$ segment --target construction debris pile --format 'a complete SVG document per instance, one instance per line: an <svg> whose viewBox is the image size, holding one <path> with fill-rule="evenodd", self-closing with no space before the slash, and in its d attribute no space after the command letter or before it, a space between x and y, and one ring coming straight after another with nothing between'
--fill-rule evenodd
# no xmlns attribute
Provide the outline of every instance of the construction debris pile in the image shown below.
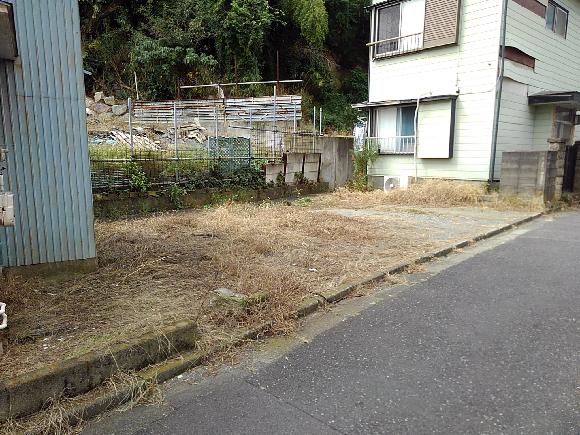
<svg viewBox="0 0 580 435"><path fill-rule="evenodd" d="M134 127L132 140L134 149L149 150L166 150L174 147L175 141L175 134L173 126L166 130L150 127ZM129 132L116 128L114 128L109 131L95 131L89 132L89 145L96 145L120 146L131 147L131 136ZM179 144L194 148L201 145L205 146L207 139L205 132L205 128L198 126L195 122L189 125L178 127L178 134Z"/></svg>
<svg viewBox="0 0 580 435"><path fill-rule="evenodd" d="M133 120L132 137L129 127L129 108L126 102L122 103L113 96L107 96L102 92L96 92L94 98L86 97L86 112L89 125L89 144L93 146L118 146L129 147L133 145L134 149L157 151L169 149L175 147L175 127L162 123L156 125L149 123L142 127L135 125L138 120ZM177 139L180 145L194 148L207 142L207 130L201 124L199 118L192 118L187 123L183 123L178 126Z"/></svg>

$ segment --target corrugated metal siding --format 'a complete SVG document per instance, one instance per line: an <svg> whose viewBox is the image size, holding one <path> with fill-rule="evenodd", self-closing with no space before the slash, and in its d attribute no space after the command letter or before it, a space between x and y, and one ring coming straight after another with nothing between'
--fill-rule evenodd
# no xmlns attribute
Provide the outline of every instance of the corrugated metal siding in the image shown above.
<svg viewBox="0 0 580 435"><path fill-rule="evenodd" d="M80 27L77 0L8 0L13 3L20 58L15 62L0 61L0 142L9 149L7 177L8 188L15 196L16 227L12 228L0 228L0 238L3 242L3 258L6 266L18 266L92 258L96 255L95 246L84 96L84 90L80 40Z"/></svg>

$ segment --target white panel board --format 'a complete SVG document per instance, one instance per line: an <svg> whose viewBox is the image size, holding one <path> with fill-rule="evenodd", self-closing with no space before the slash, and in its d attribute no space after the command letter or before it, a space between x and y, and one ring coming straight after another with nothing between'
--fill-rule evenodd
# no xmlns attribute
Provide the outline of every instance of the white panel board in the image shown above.
<svg viewBox="0 0 580 435"><path fill-rule="evenodd" d="M449 158L452 156L450 143L452 139L452 100L446 100L444 101L427 102L420 105L418 121L418 140L417 157L421 159L434 159Z"/></svg>

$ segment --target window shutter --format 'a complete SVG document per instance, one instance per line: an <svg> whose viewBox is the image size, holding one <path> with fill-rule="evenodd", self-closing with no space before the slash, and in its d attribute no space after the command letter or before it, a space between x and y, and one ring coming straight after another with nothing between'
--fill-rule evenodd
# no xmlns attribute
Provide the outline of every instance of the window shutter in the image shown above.
<svg viewBox="0 0 580 435"><path fill-rule="evenodd" d="M459 4L460 0L426 0L424 40L424 48L428 48L457 43L458 38L459 20Z"/></svg>

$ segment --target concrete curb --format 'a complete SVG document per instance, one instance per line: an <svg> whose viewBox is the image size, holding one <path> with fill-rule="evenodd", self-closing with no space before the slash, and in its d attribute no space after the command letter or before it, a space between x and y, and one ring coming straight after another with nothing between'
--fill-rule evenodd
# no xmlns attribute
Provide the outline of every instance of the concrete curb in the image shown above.
<svg viewBox="0 0 580 435"><path fill-rule="evenodd" d="M499 228L481 234L471 239L460 241L434 251L418 258L407 260L393 266L385 271L370 275L360 280L355 281L315 295L323 298L325 303L335 303L347 297L360 286L377 283L389 275L394 275L403 272L412 266L428 263L437 258L445 257L451 254L455 251L466 247L473 244L496 236L521 225L528 223L545 215L552 211L545 211L519 220ZM303 313L310 314L316 310L310 305L314 304L314 300L309 298L300 306L297 312L297 318L304 317Z"/></svg>
<svg viewBox="0 0 580 435"><path fill-rule="evenodd" d="M196 325L191 322L180 322L173 326L164 328L159 331L147 334L139 338L126 341L99 352L91 352L72 359L12 378L0 385L0 422L13 418L18 418L40 411L49 401L59 397L74 397L85 393L97 387L117 372L124 370L139 370L164 360L177 352L195 347L198 337Z"/></svg>
<svg viewBox="0 0 580 435"><path fill-rule="evenodd" d="M185 353L178 357L165 361L161 364L144 369L136 374L138 379L131 385L116 387L110 387L105 390L92 390L83 396L79 396L69 403L64 402L61 417L72 426L76 425L83 421L88 421L106 412L128 403L150 383L163 383L193 368L201 365L211 357L221 351L238 346L246 342L256 340L268 333L274 323L270 321L244 331L238 334L230 340L216 345L206 351L194 351ZM36 416L32 416L29 421L33 422ZM42 431L30 433L43 433Z"/></svg>
<svg viewBox="0 0 580 435"><path fill-rule="evenodd" d="M235 347L245 342L255 340L265 335L271 329L273 322L269 321L245 331L228 341L215 346L206 351L184 353L180 357L168 360L158 365L145 369L137 374L142 380L129 387L118 389L112 389L106 393L100 392L98 396L92 397L90 391L85 398L79 398L79 403L69 404L65 412L65 419L72 424L92 419L105 412L129 402L133 396L149 382L163 383L191 369L200 365L218 352L231 347ZM423 264L438 258L445 257L457 250L501 234L509 230L537 219L551 212L546 211L522 219L497 229L486 232L468 240L464 240L447 246L415 259L406 260L391 267L385 271L376 273L359 280L319 294L314 294L305 298L294 313L294 317L300 319L314 313L322 306L329 303L335 303L346 298L360 286L379 282L387 276L401 273L414 265ZM0 394L0 405L2 399Z"/></svg>

